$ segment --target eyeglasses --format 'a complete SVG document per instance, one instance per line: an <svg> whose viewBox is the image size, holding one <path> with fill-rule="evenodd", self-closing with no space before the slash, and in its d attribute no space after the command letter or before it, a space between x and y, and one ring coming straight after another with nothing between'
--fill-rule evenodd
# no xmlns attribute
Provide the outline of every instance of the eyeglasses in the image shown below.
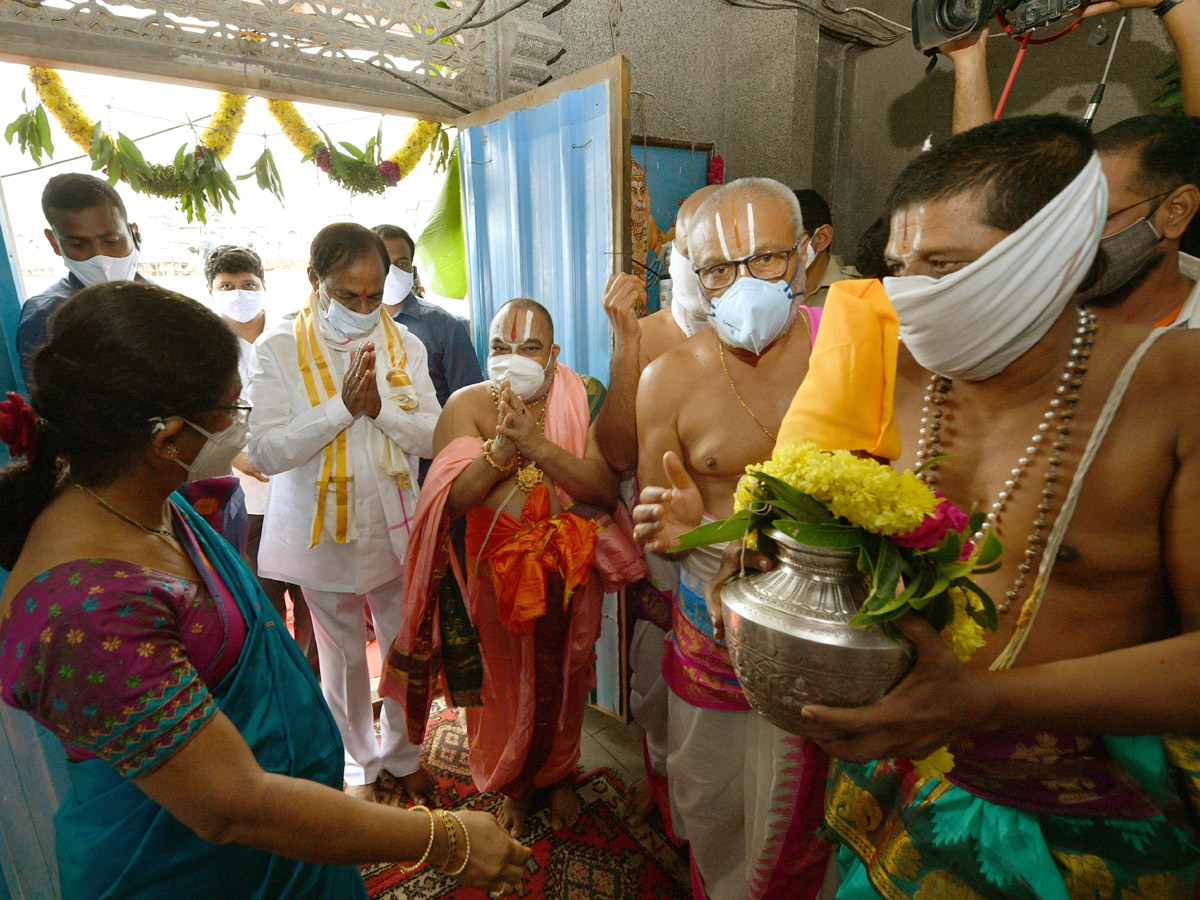
<svg viewBox="0 0 1200 900"><path fill-rule="evenodd" d="M702 287L710 291L722 290L732 285L737 278L739 269L744 266L752 277L763 279L777 279L784 276L790 263L800 244L798 243L789 249L767 251L745 258L714 263L695 270Z"/></svg>

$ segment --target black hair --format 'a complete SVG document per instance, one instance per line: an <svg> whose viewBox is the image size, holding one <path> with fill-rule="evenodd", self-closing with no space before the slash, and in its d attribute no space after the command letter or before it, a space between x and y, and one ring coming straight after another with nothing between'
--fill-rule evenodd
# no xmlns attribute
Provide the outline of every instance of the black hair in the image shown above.
<svg viewBox="0 0 1200 900"><path fill-rule="evenodd" d="M324 278L364 255L375 253L379 259L385 273L390 269L391 259L383 240L375 231L354 223L334 223L320 230L311 243L309 264L320 279Z"/></svg>
<svg viewBox="0 0 1200 900"><path fill-rule="evenodd" d="M1138 189L1148 197L1188 184L1200 187L1200 118L1188 115L1155 114L1128 118L1098 133L1094 139L1099 152L1118 152L1134 149L1139 151L1139 166ZM1200 252L1200 215L1195 215L1180 239L1180 250L1193 256Z"/></svg>
<svg viewBox="0 0 1200 900"><path fill-rule="evenodd" d="M92 175L80 173L67 173L51 177L44 187L41 198L42 211L48 221L51 217L52 210L78 210L101 206L110 206L116 209L127 222L127 214L124 204L118 192L105 180Z"/></svg>
<svg viewBox="0 0 1200 900"><path fill-rule="evenodd" d="M382 239L387 240L402 239L410 246L410 254L415 254L415 243L409 233L404 229L396 225L384 224L375 226L372 230Z"/></svg>
<svg viewBox="0 0 1200 900"><path fill-rule="evenodd" d="M261 280L265 280L264 266L258 254L250 248L226 244L214 248L205 259L204 269L206 282L210 287L218 274L234 275L250 271Z"/></svg>
<svg viewBox="0 0 1200 900"><path fill-rule="evenodd" d="M519 297L512 299L503 305L501 309L505 306L512 305L542 315L546 320L549 326L551 343L554 344L554 326L553 319L548 309L542 304L537 301L530 298Z"/></svg>
<svg viewBox="0 0 1200 900"><path fill-rule="evenodd" d="M800 205L805 229L811 236L818 228L827 225L832 225L830 207L821 194L812 189L795 189L793 192Z"/></svg>
<svg viewBox="0 0 1200 900"><path fill-rule="evenodd" d="M889 238L890 220L889 216L881 216L871 223L861 236L847 261L864 278L873 278L880 279L891 274L886 258L886 249Z"/></svg>
<svg viewBox="0 0 1200 900"><path fill-rule="evenodd" d="M1194 116L1157 114L1129 118L1107 128L1095 136L1096 149L1101 152L1118 152L1137 148L1140 152L1140 172L1139 187L1150 196L1188 183L1200 187L1200 118Z"/></svg>
<svg viewBox="0 0 1200 900"><path fill-rule="evenodd" d="M130 455L147 447L152 439L151 418L177 416L193 419L215 408L238 374L238 337L216 314L194 300L150 283L117 281L86 288L63 303L52 320L53 338L37 352L33 362L31 405L40 422L34 459L15 461L0 471L0 566L12 570L34 522L55 495L66 463L74 480L91 487L108 483L128 466Z"/></svg>
<svg viewBox="0 0 1200 900"><path fill-rule="evenodd" d="M1061 115L1014 117L987 124L959 134L921 153L896 179L887 209L893 213L928 200L946 200L969 192L986 196L985 224L1009 232L1019 229L1078 176L1093 154L1093 140L1087 129L1075 120Z"/></svg>

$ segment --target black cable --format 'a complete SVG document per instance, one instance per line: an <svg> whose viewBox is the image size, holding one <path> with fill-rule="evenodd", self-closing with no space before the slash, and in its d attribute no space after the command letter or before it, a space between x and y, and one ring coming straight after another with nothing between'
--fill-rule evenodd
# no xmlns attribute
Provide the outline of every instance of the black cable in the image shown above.
<svg viewBox="0 0 1200 900"><path fill-rule="evenodd" d="M486 19L476 22L463 25L460 30L475 29L484 27L497 21L527 4L531 0L517 0L506 8Z"/></svg>
<svg viewBox="0 0 1200 900"><path fill-rule="evenodd" d="M473 20L479 13L487 0L477 0L476 4L458 25L446 29L434 37L433 42L439 42L450 36L457 33Z"/></svg>
<svg viewBox="0 0 1200 900"><path fill-rule="evenodd" d="M434 98L453 109L464 114L470 113L469 109L447 99L416 81L373 61L369 65L380 70Z"/></svg>

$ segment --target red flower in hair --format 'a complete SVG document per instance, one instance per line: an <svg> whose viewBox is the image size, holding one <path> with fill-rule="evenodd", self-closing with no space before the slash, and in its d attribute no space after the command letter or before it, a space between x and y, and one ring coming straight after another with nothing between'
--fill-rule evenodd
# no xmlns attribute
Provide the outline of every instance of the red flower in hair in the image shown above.
<svg viewBox="0 0 1200 900"><path fill-rule="evenodd" d="M33 410L17 392L8 391L6 400L0 403L0 438L9 448L10 454L15 457L24 456L32 460L36 450L37 436L36 420Z"/></svg>

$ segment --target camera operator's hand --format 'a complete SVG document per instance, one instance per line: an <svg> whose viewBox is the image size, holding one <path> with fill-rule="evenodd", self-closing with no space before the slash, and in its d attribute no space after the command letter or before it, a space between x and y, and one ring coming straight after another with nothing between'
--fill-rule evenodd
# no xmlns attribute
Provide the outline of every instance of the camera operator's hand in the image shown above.
<svg viewBox="0 0 1200 900"><path fill-rule="evenodd" d="M1094 0L1081 9L1081 16L1085 18L1128 9L1145 8L1155 8L1162 0Z"/></svg>
<svg viewBox="0 0 1200 900"><path fill-rule="evenodd" d="M957 65L961 59L971 56L982 56L986 50L986 38L990 30L985 27L949 42L938 47L938 52L947 56Z"/></svg>

